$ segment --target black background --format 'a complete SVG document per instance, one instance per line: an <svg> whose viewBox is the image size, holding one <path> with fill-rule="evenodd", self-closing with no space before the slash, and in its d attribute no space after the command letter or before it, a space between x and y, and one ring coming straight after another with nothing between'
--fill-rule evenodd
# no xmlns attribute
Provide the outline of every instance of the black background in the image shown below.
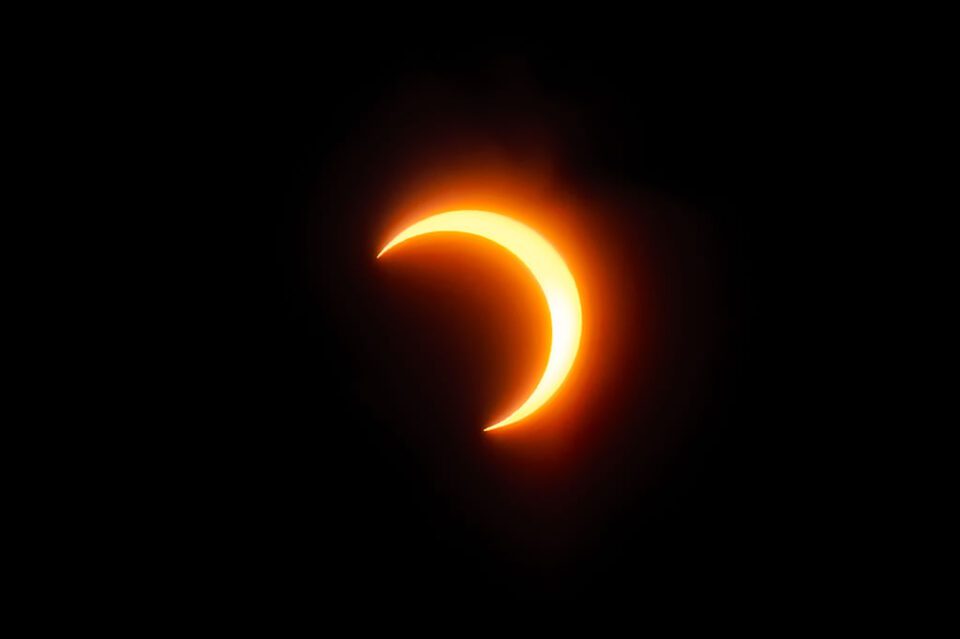
<svg viewBox="0 0 960 639"><path fill-rule="evenodd" d="M176 95L157 95L163 158L186 180L192 205L163 223L186 241L174 309L157 338L169 350L164 376L180 398L157 434L172 457L164 484L177 489L170 555L186 560L186 573L234 592L259 592L296 602L331 595L349 600L448 600L468 602L606 597L769 601L793 596L831 545L824 451L831 449L829 427L816 417L827 389L820 359L830 289L820 286L823 229L839 223L845 77L843 65L796 29L741 33L709 29L660 31L652 24L633 33L573 39L537 37L371 36L348 46L325 37L272 35L213 41L176 81ZM481 431L532 373L514 353L536 337L543 312L512 265L481 245L421 246L387 262L372 260L390 230L407 185L490 167L517 178L546 175L536 188L561 201L575 201L577 240L606 270L603 291L617 317L601 318L600 355L568 415L562 409L496 438Z"/></svg>

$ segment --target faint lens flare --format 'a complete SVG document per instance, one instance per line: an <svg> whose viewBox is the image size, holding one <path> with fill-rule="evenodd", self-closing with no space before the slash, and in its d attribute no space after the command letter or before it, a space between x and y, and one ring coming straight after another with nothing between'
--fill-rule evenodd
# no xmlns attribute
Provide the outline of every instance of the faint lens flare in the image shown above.
<svg viewBox="0 0 960 639"><path fill-rule="evenodd" d="M523 404L507 417L483 429L489 431L515 423L529 416L546 403L559 389L571 369L579 349L582 330L582 311L580 298L576 283L568 267L558 252L536 231L504 215L480 210L455 210L431 216L412 224L387 243L377 256L378 259L394 247L410 239L426 234L440 232L459 232L479 236L495 242L519 258L531 272L545 295L551 317L552 339L550 354L545 370L537 386Z"/></svg>

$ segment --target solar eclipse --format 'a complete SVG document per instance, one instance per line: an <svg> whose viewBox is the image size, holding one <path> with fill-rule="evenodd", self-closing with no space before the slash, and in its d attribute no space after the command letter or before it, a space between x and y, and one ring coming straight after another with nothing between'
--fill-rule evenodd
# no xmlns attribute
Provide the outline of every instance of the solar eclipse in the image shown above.
<svg viewBox="0 0 960 639"><path fill-rule="evenodd" d="M386 244L377 256L378 259L391 250L411 238L434 233L466 233L487 239L499 245L517 257L528 268L543 292L550 313L552 334L550 353L545 369L536 387L523 403L510 414L484 429L490 431L514 424L533 414L553 397L565 380L576 358L582 333L582 307L576 281L563 259L553 246L533 229L504 215L480 210L455 210L427 217L407 227Z"/></svg>

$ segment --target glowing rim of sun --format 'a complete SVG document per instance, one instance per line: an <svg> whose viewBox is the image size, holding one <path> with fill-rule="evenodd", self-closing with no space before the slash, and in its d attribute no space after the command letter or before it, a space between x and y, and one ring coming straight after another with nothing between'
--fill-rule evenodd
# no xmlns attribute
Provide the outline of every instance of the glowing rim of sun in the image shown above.
<svg viewBox="0 0 960 639"><path fill-rule="evenodd" d="M550 312L552 333L550 354L544 371L535 389L520 406L505 418L485 428L490 431L515 423L531 415L546 403L558 390L570 372L579 349L582 329L582 310L578 288L569 268L555 248L533 229L504 215L480 210L454 210L427 217L407 227L386 244L377 256L377 260L390 250L403 242L422 235L440 232L459 232L478 236L494 242L515 255L530 271L543 291Z"/></svg>

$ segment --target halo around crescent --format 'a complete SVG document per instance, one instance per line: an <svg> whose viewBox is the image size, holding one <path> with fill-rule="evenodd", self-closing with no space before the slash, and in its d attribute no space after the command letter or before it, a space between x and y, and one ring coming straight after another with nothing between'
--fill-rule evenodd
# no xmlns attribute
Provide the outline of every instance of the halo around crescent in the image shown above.
<svg viewBox="0 0 960 639"><path fill-rule="evenodd" d="M503 215L479 210L457 210L430 216L407 227L386 244L378 255L378 259L394 247L414 237L437 232L460 232L479 236L495 242L519 258L533 275L544 293L551 317L552 337L550 353L545 369L535 389L517 409L505 418L485 428L487 432L515 423L529 416L542 406L554 395L569 373L578 352L582 329L582 313L579 293L574 279L562 257L547 241L531 228Z"/></svg>

